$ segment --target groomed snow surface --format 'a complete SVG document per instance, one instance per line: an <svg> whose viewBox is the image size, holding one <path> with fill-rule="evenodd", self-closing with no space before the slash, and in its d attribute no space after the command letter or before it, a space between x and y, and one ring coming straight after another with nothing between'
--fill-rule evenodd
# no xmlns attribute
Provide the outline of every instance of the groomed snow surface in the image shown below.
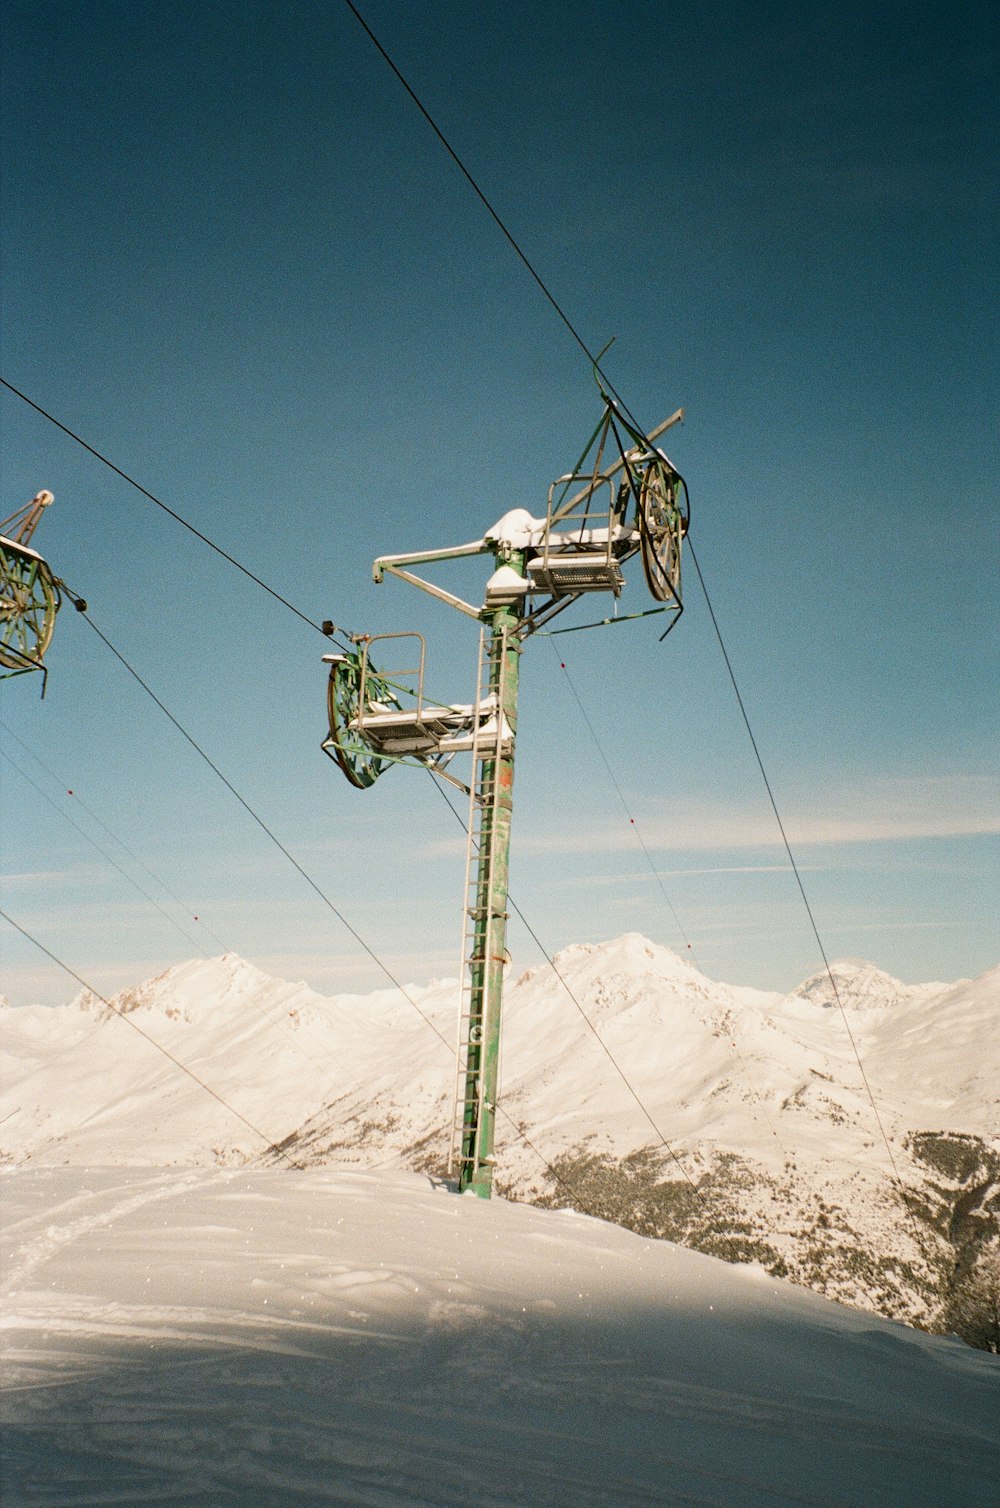
<svg viewBox="0 0 1000 1508"><path fill-rule="evenodd" d="M386 1171L20 1167L0 1175L5 1225L3 1504L404 1505L867 1505L992 1505L1000 1501L1000 1369L995 1358L829 1302L784 1282L575 1214L453 1195L420 1175Z"/></svg>

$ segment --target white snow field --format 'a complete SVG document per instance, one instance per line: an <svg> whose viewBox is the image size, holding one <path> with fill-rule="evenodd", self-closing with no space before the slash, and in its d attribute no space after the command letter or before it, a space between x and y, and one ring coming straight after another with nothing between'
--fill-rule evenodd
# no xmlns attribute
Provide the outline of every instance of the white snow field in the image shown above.
<svg viewBox="0 0 1000 1508"><path fill-rule="evenodd" d="M835 1007L825 972L785 997L711 980L667 948L630 933L607 943L571 947L510 983L505 991L502 1102L497 1139L503 1173L526 1187L546 1185L546 1166L519 1138L512 1123L523 1124L547 1160L581 1143L619 1156L658 1139L607 1053L611 1052L666 1135L682 1147L738 1149L776 1167L789 1155L827 1160L833 1140L839 1165L869 1168L885 1156L851 1042L857 1044L890 1135L923 1128L1000 1136L1000 966L974 981L906 986L869 964L834 964L844 1013ZM450 981L356 995L319 996L306 985L275 979L231 954L179 964L112 999L137 1031L86 991L62 1008L2 1006L3 1084L0 1099L0 1160L57 1163L208 1163L259 1157L267 1142L293 1137L296 1161L404 1161L422 1142L446 1157L454 1077L457 985ZM191 1069L261 1131L258 1136L151 1044L148 1037Z"/></svg>
<svg viewBox="0 0 1000 1508"><path fill-rule="evenodd" d="M841 1010L823 973L785 997L711 980L667 948L631 933L605 943L574 946L508 984L496 1163L498 1190L522 1200L566 1204L697 1249L750 1261L839 1300L940 1330L951 1276L965 1272L1000 1212L1000 968L955 984L904 985L868 963L835 963ZM456 984L446 981L361 995L320 996L306 985L274 979L235 955L185 962L114 997L115 1011L87 992L62 1008L0 1008L0 1166L255 1166L346 1167L440 1174L446 1166L455 1077ZM900 1180L921 1220L918 1227L901 1198Z"/></svg>
<svg viewBox="0 0 1000 1508"><path fill-rule="evenodd" d="M219 1505L566 1505L896 1505L956 1508L1000 1502L1000 1362L984 1353L843 1307L784 1282L575 1214L454 1195L420 1174L352 1169L19 1167L0 1174L4 1219L3 1504L14 1505L180 1504Z"/></svg>

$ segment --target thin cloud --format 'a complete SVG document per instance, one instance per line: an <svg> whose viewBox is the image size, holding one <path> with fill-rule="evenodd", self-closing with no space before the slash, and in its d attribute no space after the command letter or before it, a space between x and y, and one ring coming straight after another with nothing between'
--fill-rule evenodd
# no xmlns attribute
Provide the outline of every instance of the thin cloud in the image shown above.
<svg viewBox="0 0 1000 1508"><path fill-rule="evenodd" d="M719 866L691 868L674 868L657 870L663 876L694 876L724 874L746 874L773 873L788 874L792 872L790 863L784 863L767 865ZM805 865L798 863L797 867L800 873L809 873L824 872L829 866L817 864Z"/></svg>
<svg viewBox="0 0 1000 1508"><path fill-rule="evenodd" d="M1000 834L1000 779L980 775L875 778L836 789L826 785L814 801L806 802L801 795L783 802L782 817L793 850L806 845L845 845ZM751 810L744 806L677 801L667 811L652 809L640 826L646 847L662 851L781 847L783 841L772 813L762 804ZM617 824L602 824L588 829L546 833L535 830L515 838L521 851L607 854L633 848L635 840L632 831Z"/></svg>
<svg viewBox="0 0 1000 1508"><path fill-rule="evenodd" d="M792 874L789 862L774 864L758 864L680 868L656 866L656 874L663 878L736 874ZM609 874L603 873L567 877L561 881L561 888L591 888L595 886L604 887L617 884L648 884L652 874L648 870L633 870ZM829 866L815 864L807 865L798 866L800 873L824 872Z"/></svg>

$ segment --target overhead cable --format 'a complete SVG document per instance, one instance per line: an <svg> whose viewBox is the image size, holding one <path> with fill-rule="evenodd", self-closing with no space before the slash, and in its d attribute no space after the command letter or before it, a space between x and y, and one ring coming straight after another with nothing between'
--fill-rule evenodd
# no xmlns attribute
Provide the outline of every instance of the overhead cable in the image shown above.
<svg viewBox="0 0 1000 1508"><path fill-rule="evenodd" d="M787 834L721 631L693 544L689 542L688 547L705 600L712 625L765 788L789 863L791 868L849 1041L890 1163L897 1191L911 1222L918 1246L924 1250L890 1143L825 947Z"/></svg>
<svg viewBox="0 0 1000 1508"><path fill-rule="evenodd" d="M573 338L596 370L600 371L597 362L580 334L468 168L459 156L404 75L351 0L343 1L409 96L459 170L465 178L530 275L554 309Z"/></svg>
<svg viewBox="0 0 1000 1508"><path fill-rule="evenodd" d="M315 621L180 514L38 403L0 375L0 384L41 415L216 553L309 626L329 638L332 633L344 633L333 624L325 626Z"/></svg>
<svg viewBox="0 0 1000 1508"><path fill-rule="evenodd" d="M343 0L395 75L487 210L597 374L601 377L620 410L640 430L640 425L600 368L599 362L473 176L394 61L372 31L351 0ZM688 538L688 546L712 621L768 793L781 835L823 959L827 975L843 1019L892 1169L898 1193L912 1222L913 1218L890 1144L854 1039L833 973L819 935L818 928L787 838L714 612L693 546Z"/></svg>
<svg viewBox="0 0 1000 1508"><path fill-rule="evenodd" d="M79 974L5 911L0 910L0 915L4 920L100 1001L117 1017L128 1025L208 1094L239 1120L252 1132L263 1140L269 1150L296 1169L300 1169L302 1165L294 1161L279 1145L191 1069L135 1022L131 1014L121 1010L92 986Z"/></svg>
<svg viewBox="0 0 1000 1508"><path fill-rule="evenodd" d="M693 963L698 967L694 951L637 822L630 809L615 772L564 661L560 660L559 664L615 791L630 828L641 848L649 868L682 938ZM768 1114L764 1099L757 1087L748 1062L733 1038L735 1034L731 1028L726 1032L729 1043L740 1063L752 1096L756 1101L773 1136L780 1141L777 1130Z"/></svg>
<svg viewBox="0 0 1000 1508"><path fill-rule="evenodd" d="M687 950L693 956L693 949L674 906L667 892L662 879L628 805L620 784L608 759L591 720L578 693L565 661L559 660L560 669L564 672L565 679L607 772L628 822L642 850L649 868L658 885Z"/></svg>
<svg viewBox="0 0 1000 1508"><path fill-rule="evenodd" d="M90 834L53 800L51 796L10 755L6 750L0 750L0 756L57 812L59 816L73 827L143 898L159 912L161 916L194 946L207 959L209 954L198 939L175 917L169 912Z"/></svg>

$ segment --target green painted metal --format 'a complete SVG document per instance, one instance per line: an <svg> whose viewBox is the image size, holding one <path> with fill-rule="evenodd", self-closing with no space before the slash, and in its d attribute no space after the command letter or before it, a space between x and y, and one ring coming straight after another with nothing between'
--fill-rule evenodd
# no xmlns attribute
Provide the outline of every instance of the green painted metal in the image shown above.
<svg viewBox="0 0 1000 1508"><path fill-rule="evenodd" d="M61 599L59 587L46 562L30 548L23 548L15 541L0 535L0 668L0 678L43 669L43 657L49 645Z"/></svg>
<svg viewBox="0 0 1000 1508"><path fill-rule="evenodd" d="M322 745L323 750L336 761L352 785L360 789L370 787L389 762L374 754L362 737L352 737L348 731L361 706L361 655L355 650L340 656L332 665L328 685L328 711L329 735ZM399 702L388 683L374 671L368 671L368 695L382 700L388 705L398 706Z"/></svg>
<svg viewBox="0 0 1000 1508"><path fill-rule="evenodd" d="M552 484L543 527L528 519L530 545L514 547L527 536L519 523L503 542L492 533L464 545L419 553L381 556L372 566L375 582L392 573L484 625L472 731L471 818L467 858L456 1107L449 1171L453 1175L457 1153L458 1188L488 1199L492 1192L507 924L508 885L520 651L534 632L570 632L662 613L681 614L680 557L689 517L685 482L653 441L684 417L681 408L644 436L603 389L604 411L575 468ZM370 678L380 702L403 709L397 693L409 690L370 670L366 652L336 656L329 689L330 736L322 745L356 787L370 786L388 763L417 763L466 790L444 767L458 748L439 739L437 759L430 759L434 739L424 748L406 751L405 739L392 754L388 718L380 741L366 738L362 715ZM542 626L588 591L611 591L617 596L623 584L620 566L639 552L655 608L566 629L544 630ZM487 554L514 571L529 590L507 592L503 578L487 585L487 605L480 609L416 574L412 567ZM494 698L496 734L483 731L482 701L488 692ZM613 440L618 455L605 465L605 450ZM421 721L422 673L414 727ZM599 489L606 489L601 508L592 506Z"/></svg>
<svg viewBox="0 0 1000 1508"><path fill-rule="evenodd" d="M498 1089L503 982L507 958L506 939L508 885L520 653L517 610L507 605L484 613L491 629L489 689L512 733L509 748L482 760L477 777L477 797L484 807L478 862L469 1018L467 1028L465 1103L459 1173L459 1191L469 1188L479 1197L489 1198L492 1192L493 1158ZM504 561L523 576L525 572L523 552L514 552Z"/></svg>

